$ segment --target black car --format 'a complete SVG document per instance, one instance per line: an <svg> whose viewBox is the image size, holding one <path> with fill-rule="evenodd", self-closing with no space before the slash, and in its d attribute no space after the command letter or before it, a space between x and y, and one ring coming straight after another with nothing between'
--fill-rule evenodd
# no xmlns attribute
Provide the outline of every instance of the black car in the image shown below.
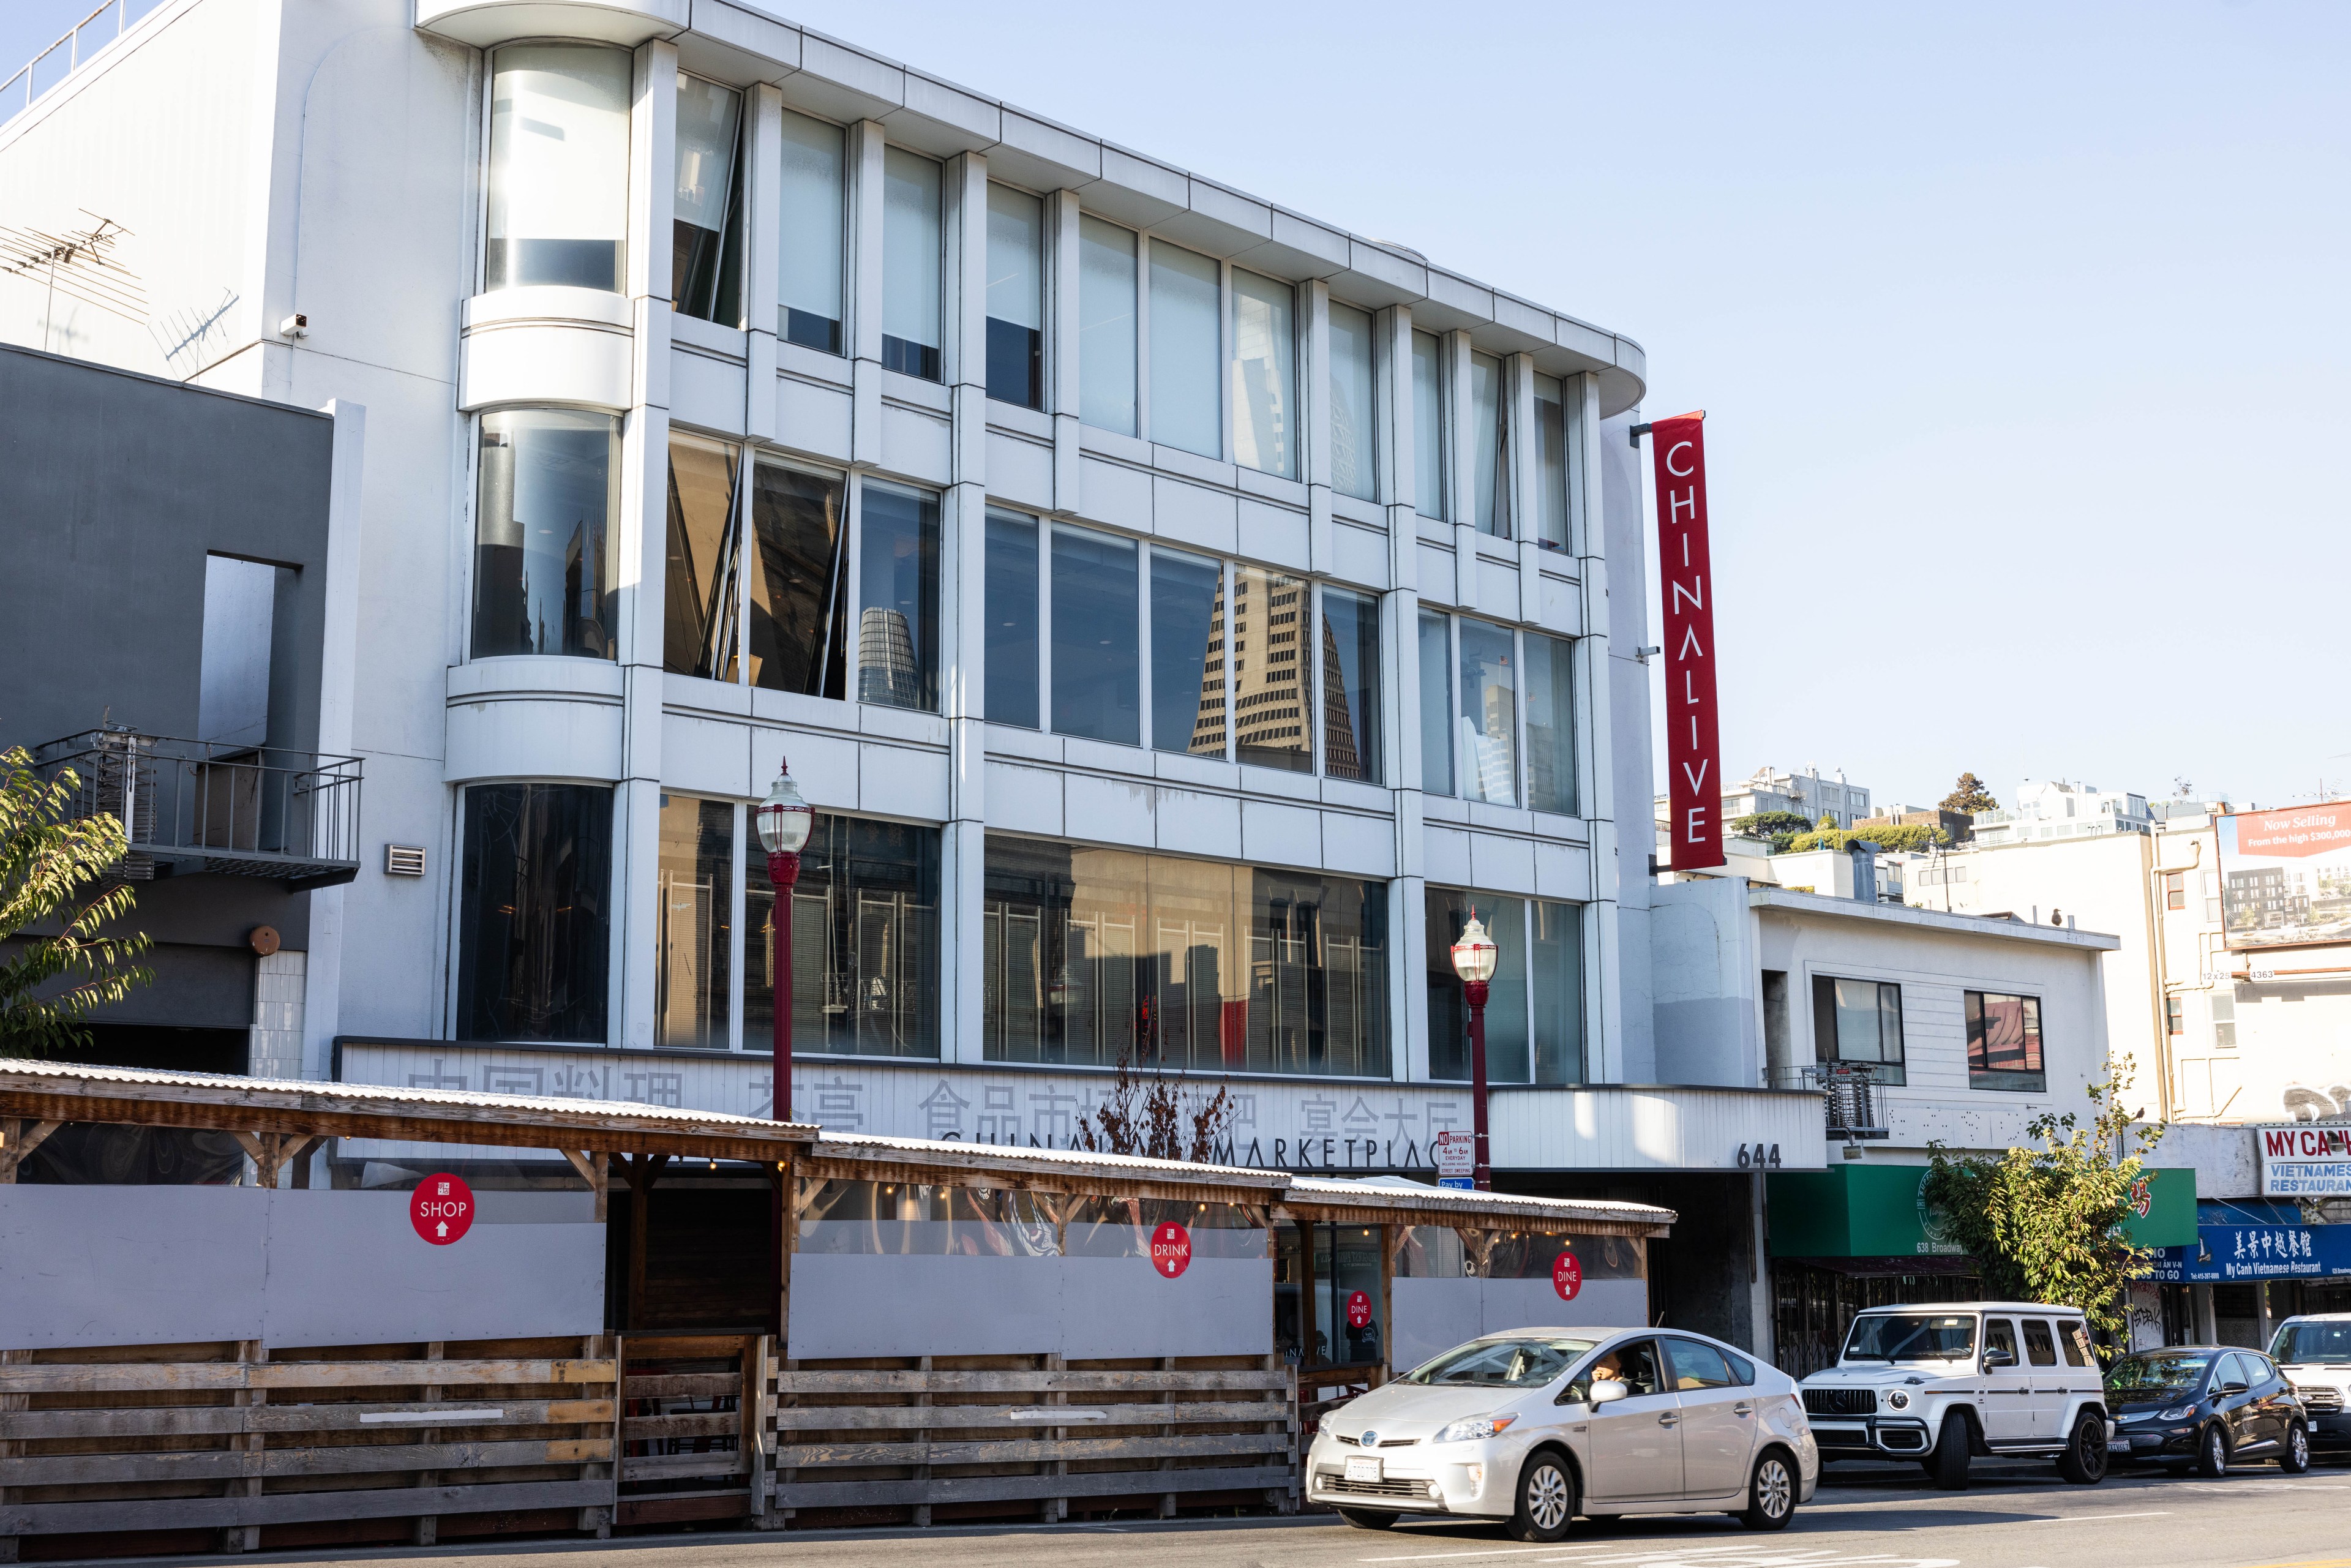
<svg viewBox="0 0 2351 1568"><path fill-rule="evenodd" d="M2308 1415L2275 1364L2259 1352L2230 1347L2170 1347L2124 1356L2108 1371L2105 1380L2107 1405L2116 1427L2110 1458L2118 1462L2160 1462L2213 1478L2224 1475L2232 1462L2273 1459L2286 1474L2301 1474L2310 1467Z"/></svg>

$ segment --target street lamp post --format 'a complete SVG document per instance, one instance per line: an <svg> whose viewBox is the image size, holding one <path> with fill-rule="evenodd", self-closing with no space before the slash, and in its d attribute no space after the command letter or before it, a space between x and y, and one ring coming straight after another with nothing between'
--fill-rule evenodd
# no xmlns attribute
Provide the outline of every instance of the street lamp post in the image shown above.
<svg viewBox="0 0 2351 1568"><path fill-rule="evenodd" d="M791 1023L791 898L799 871L800 853L811 831L813 812L789 775L788 764L779 764L779 778L755 811L758 834L768 857L774 898L771 914L772 949L772 1117L778 1122L790 1120Z"/></svg>
<svg viewBox="0 0 2351 1568"><path fill-rule="evenodd" d="M1469 1031L1473 1087L1473 1116L1475 1155L1474 1183L1478 1190L1490 1189L1488 1103L1488 1082L1483 1013L1499 952L1474 910L1460 937L1451 947L1451 958L1469 1008Z"/></svg>

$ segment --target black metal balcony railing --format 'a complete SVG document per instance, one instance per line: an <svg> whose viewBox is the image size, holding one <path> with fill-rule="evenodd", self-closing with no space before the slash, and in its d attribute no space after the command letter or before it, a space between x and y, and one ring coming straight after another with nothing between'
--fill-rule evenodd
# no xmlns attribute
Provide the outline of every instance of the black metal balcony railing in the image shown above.
<svg viewBox="0 0 2351 1568"><path fill-rule="evenodd" d="M130 851L112 874L131 882L203 873L276 879L293 891L350 882L359 872L360 763L357 758L329 757L271 747L231 746L103 728L52 741L36 749L35 765L47 779L70 768L77 779L69 815L78 821L108 813L125 824Z"/></svg>
<svg viewBox="0 0 2351 1568"><path fill-rule="evenodd" d="M1848 1141L1884 1140L1889 1136L1877 1091L1881 1086L1871 1065L1864 1063L1827 1062L1771 1070L1768 1074L1772 1087L1817 1091L1822 1095L1826 1133L1830 1138Z"/></svg>

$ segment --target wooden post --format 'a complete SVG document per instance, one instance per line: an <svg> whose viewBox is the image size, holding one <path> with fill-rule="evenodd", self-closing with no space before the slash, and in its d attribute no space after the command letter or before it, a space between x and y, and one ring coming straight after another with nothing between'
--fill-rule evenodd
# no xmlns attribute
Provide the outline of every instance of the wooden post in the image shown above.
<svg viewBox="0 0 2351 1568"><path fill-rule="evenodd" d="M1050 1497L1042 1500L1040 1513L1042 1521L1049 1523L1062 1521L1067 1517L1069 1500L1066 1496ZM1046 1371L1064 1371L1066 1364L1064 1356L1058 1353L1048 1353L1041 1359ZM1043 1473L1049 1476L1067 1476L1068 1460L1058 1458L1045 1463ZM1068 1402L1066 1390L1055 1389L1045 1394L1042 1403L1050 1406L1063 1406ZM1058 1427L1045 1429L1050 1439L1057 1443L1067 1439L1069 1428Z"/></svg>
<svg viewBox="0 0 2351 1568"><path fill-rule="evenodd" d="M614 1356L613 1406L615 1410L611 1463L601 1465L592 1461L581 1465L581 1479L590 1480L611 1478L614 1501L604 1505L591 1505L580 1509L577 1524L583 1532L592 1531L597 1540L610 1539L611 1521L617 1511L617 1491L620 1470L620 1381L622 1370L618 1362L619 1341L598 1335L588 1335L581 1339L581 1355L587 1359L597 1359L605 1354Z"/></svg>
<svg viewBox="0 0 2351 1568"><path fill-rule="evenodd" d="M926 1500L913 1506L913 1524L918 1528L926 1527L931 1523L931 1508ZM927 1498L931 1469L926 1462L912 1467L914 1479L924 1484L920 1496ZM933 1402L926 1379L923 1392L915 1396L914 1402L917 1407L929 1407ZM928 1373L934 1369L934 1357L924 1355L918 1358L918 1371ZM926 1456L930 1446L930 1428L922 1428L922 1449Z"/></svg>
<svg viewBox="0 0 2351 1568"><path fill-rule="evenodd" d="M1176 1511L1177 1493L1171 1490L1161 1493L1156 1514L1161 1518L1173 1518ZM1161 1372L1170 1372L1176 1369L1176 1357L1161 1357L1156 1364ZM1172 1421L1161 1427L1162 1435L1173 1438L1181 1429ZM1159 1459L1158 1468L1164 1471L1172 1471L1176 1467L1175 1458L1169 1457ZM1176 1391L1169 1389L1161 1396L1172 1406L1177 1398Z"/></svg>
<svg viewBox="0 0 2351 1568"><path fill-rule="evenodd" d="M750 1514L756 1527L765 1528L773 1478L772 1448L768 1428L769 1406L769 1384L766 1373L772 1339L765 1334L747 1338L744 1364L744 1392L739 1402L743 1416L741 1446L749 1473Z"/></svg>
<svg viewBox="0 0 2351 1568"><path fill-rule="evenodd" d="M0 1184L14 1184L21 1162L64 1124L57 1121L0 1119Z"/></svg>
<svg viewBox="0 0 2351 1568"><path fill-rule="evenodd" d="M1286 1452L1295 1475L1301 1458L1297 1416L1296 1379L1294 1372L1289 1372L1286 1406L1280 1411L1281 1419L1267 1421L1263 1429L1270 1434L1286 1432L1290 1436ZM1295 1511L1298 1489L1295 1479L1288 1490L1268 1488L1264 1495L1267 1504L1284 1515ZM1262 1357L1262 1366L1269 1374L1286 1371L1278 1351Z"/></svg>
<svg viewBox="0 0 2351 1568"><path fill-rule="evenodd" d="M230 1526L224 1531L222 1548L225 1552L251 1552L258 1549L260 1530L258 1525ZM230 1496L259 1497L264 1483L256 1464L256 1474L228 1482L225 1494ZM267 1352L260 1341L239 1341L236 1360L243 1364L266 1362ZM231 1439L230 1448L236 1452L258 1454L266 1441L259 1432L248 1431ZM249 1388L237 1390L232 1396L233 1405L248 1407L265 1402L266 1392Z"/></svg>
<svg viewBox="0 0 2351 1568"><path fill-rule="evenodd" d="M590 1189L594 1199L594 1221L600 1225L606 1222L609 1187L609 1175L604 1156L594 1151L580 1152L566 1148L560 1151Z"/></svg>
<svg viewBox="0 0 2351 1568"><path fill-rule="evenodd" d="M423 1515L414 1520L412 1539L415 1546L437 1545L437 1515ZM438 1402L444 1394L443 1386L437 1384L427 1384L422 1386L422 1403L431 1405ZM444 1359L445 1341L426 1342L424 1360L435 1363ZM441 1478L438 1470L429 1470L419 1473L416 1483L420 1488L438 1486ZM429 1427L422 1430L416 1441L426 1446L441 1442L441 1429Z"/></svg>
<svg viewBox="0 0 2351 1568"><path fill-rule="evenodd" d="M631 1242L626 1310L627 1328L642 1333L643 1329L643 1300L647 1271L646 1263L651 1192L670 1157L667 1154L643 1155L630 1155L624 1174L632 1190Z"/></svg>
<svg viewBox="0 0 2351 1568"><path fill-rule="evenodd" d="M0 1395L0 1432L5 1432L7 1426L5 1418L8 1413L27 1409L30 1400L29 1395ZM16 1563L19 1556L19 1537L0 1535L0 1563ZM26 1350L0 1350L0 1366L27 1363L33 1359L33 1353ZM16 1457L26 1447L23 1440L0 1437L0 1458ZM8 1495L7 1488L0 1487L0 1504L5 1504ZM13 1124L0 1124L11 1128L10 1136L14 1141ZM13 1180L13 1166L5 1179Z"/></svg>

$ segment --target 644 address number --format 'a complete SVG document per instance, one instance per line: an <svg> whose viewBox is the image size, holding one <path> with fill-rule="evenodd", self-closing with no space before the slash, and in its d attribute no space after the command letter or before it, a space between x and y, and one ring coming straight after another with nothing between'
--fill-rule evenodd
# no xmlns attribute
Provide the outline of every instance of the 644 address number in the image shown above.
<svg viewBox="0 0 2351 1568"><path fill-rule="evenodd" d="M1738 1148L1737 1164L1740 1170L1774 1169L1782 1168L1781 1145L1758 1143L1741 1144Z"/></svg>

